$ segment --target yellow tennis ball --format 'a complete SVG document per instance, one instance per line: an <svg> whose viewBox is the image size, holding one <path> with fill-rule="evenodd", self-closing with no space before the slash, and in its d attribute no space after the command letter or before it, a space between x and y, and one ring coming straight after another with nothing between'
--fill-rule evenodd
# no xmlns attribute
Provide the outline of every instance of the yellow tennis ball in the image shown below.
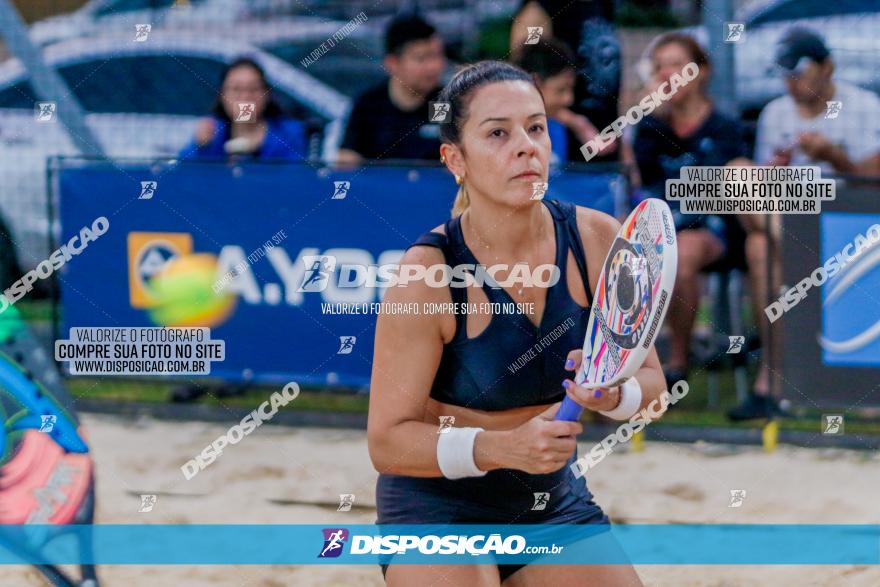
<svg viewBox="0 0 880 587"><path fill-rule="evenodd" d="M174 327L213 327L222 323L231 315L237 300L236 296L224 288L217 286L219 277L216 256L208 253L186 254L172 259L155 275L149 280L149 291L152 304L149 310L150 317L158 325Z"/></svg>

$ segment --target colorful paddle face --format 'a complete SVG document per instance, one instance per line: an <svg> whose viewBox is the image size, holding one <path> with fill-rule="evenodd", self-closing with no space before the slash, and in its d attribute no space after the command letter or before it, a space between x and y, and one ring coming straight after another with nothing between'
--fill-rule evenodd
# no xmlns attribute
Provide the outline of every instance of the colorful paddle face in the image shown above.
<svg viewBox="0 0 880 587"><path fill-rule="evenodd" d="M576 383L592 389L617 386L634 375L643 363L659 331L671 298L677 267L677 242L671 215L667 203L658 199L647 199L637 206L623 224L610 248L597 283L584 343L582 363L575 378ZM576 421L581 411L581 407L566 396L556 419Z"/></svg>

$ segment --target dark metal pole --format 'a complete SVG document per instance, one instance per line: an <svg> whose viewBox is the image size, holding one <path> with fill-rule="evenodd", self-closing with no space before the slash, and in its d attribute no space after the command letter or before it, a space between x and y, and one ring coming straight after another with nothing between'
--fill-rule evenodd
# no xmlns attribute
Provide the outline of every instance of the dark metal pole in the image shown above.
<svg viewBox="0 0 880 587"><path fill-rule="evenodd" d="M739 43L748 43L748 29L744 32L741 40L733 42L725 42L728 32L727 23L734 22L733 0L704 0L702 14L703 25L708 33L707 51L711 57L712 75L710 82L710 93L718 109L729 115L738 116L735 86L734 47Z"/></svg>
<svg viewBox="0 0 880 587"><path fill-rule="evenodd" d="M66 128L74 143L84 156L104 158L104 154L100 144L86 124L80 105L59 74L46 64L39 49L30 40L27 26L10 0L0 0L0 32L10 52L20 60L30 78L31 84L40 101L53 102L57 105L56 114L59 120Z"/></svg>

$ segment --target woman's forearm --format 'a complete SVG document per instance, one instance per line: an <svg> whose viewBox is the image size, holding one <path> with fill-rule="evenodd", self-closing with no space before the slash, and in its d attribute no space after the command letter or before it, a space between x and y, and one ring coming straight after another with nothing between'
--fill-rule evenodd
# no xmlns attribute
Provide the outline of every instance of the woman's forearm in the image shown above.
<svg viewBox="0 0 880 587"><path fill-rule="evenodd" d="M440 426L417 421L407 421L396 425L381 434L371 438L369 444L370 455L375 467L380 473L418 477L443 477L437 461L437 444ZM487 471L504 467L505 447L509 433L504 431L481 431L475 438L473 452L474 462L480 470Z"/></svg>
<svg viewBox="0 0 880 587"><path fill-rule="evenodd" d="M488 430L479 433L476 438L474 448L474 462L481 471L489 471L501 468L506 468L506 462L505 458L510 447L511 433L508 431L503 431Z"/></svg>
<svg viewBox="0 0 880 587"><path fill-rule="evenodd" d="M442 477L436 458L436 448L438 427L427 423L411 420L398 423L378 434L368 434L368 443L370 455L375 467L380 473L421 477Z"/></svg>

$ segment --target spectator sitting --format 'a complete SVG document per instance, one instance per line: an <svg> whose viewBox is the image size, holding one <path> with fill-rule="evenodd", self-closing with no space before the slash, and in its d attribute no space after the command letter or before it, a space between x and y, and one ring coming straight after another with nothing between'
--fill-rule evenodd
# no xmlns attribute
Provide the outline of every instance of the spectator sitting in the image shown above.
<svg viewBox="0 0 880 587"><path fill-rule="evenodd" d="M818 165L824 174L877 175L880 171L880 99L870 91L832 79L834 68L832 57L821 36L803 27L793 27L784 34L777 47L776 64L785 78L788 93L770 102L759 115L754 160L760 165ZM769 291L779 291L781 284L781 260L777 253L768 259L771 238L774 251L779 251L779 236L782 231L782 218L778 215L739 215L740 220L747 232L746 248L754 311L759 320L762 345L765 351L772 346L778 354L781 344L770 344L773 333L763 311L768 301ZM766 351L761 359L753 390L742 403L727 412L732 420L742 420L784 415L777 398L772 395L773 387L780 388L778 375L776 386L772 386ZM769 289L768 269L771 262L775 282Z"/></svg>
<svg viewBox="0 0 880 587"><path fill-rule="evenodd" d="M568 160L568 128L582 145L596 136L598 132L585 116L572 112L570 108L574 101L574 89L576 81L575 55L565 44L551 37L536 44L525 45L518 58L517 65L533 75L543 98L548 119L548 132L552 145L551 164L556 164ZM583 156L578 155L575 160L583 161Z"/></svg>
<svg viewBox="0 0 880 587"><path fill-rule="evenodd" d="M389 25L386 34L386 53L384 65L389 74L389 80L363 94L354 104L337 160L344 164L358 164L364 159L411 159L436 160L439 156L439 124L429 122L429 101L435 100L440 90L441 77L446 67L443 43L435 28L417 15L397 16Z"/></svg>
<svg viewBox="0 0 880 587"><path fill-rule="evenodd" d="M880 98L870 91L832 79L835 64L821 36L805 28L793 27L780 39L775 63L785 77L788 94L769 102L759 117L754 159L761 165L819 165L824 173L860 174L865 175L876 173L880 163Z"/></svg>
<svg viewBox="0 0 880 587"><path fill-rule="evenodd" d="M285 118L278 104L272 99L270 86L261 67L254 61L248 58L240 58L228 65L223 72L219 97L212 111L212 116L201 121L196 130L194 141L182 150L180 159L223 159L234 156L264 159L301 160L307 158L306 126L301 121Z"/></svg>
<svg viewBox="0 0 880 587"><path fill-rule="evenodd" d="M645 191L656 197L664 197L666 179L679 179L681 166L722 166L745 155L747 150L739 124L733 119L718 112L704 91L711 71L707 55L692 37L681 33L668 33L658 38L650 50L654 89L693 61L699 68L699 75L689 83L679 87L663 105L641 121L635 128L634 150ZM670 202L678 238L678 268L673 298L670 304L668 318L671 330L670 350L665 372L668 384L686 378L692 329L700 299L699 274L706 267L724 257L727 252L729 223L717 215L681 214L677 202Z"/></svg>

